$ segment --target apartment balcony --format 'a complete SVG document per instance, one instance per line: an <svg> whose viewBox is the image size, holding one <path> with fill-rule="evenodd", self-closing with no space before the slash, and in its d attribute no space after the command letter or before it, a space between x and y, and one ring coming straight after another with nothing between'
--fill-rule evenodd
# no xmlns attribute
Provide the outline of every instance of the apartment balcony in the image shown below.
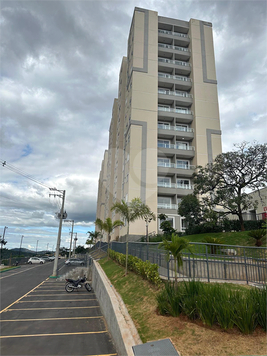
<svg viewBox="0 0 267 356"><path fill-rule="evenodd" d="M193 193L193 185L181 185L174 183L164 184L166 183L161 183L157 185L158 187L158 194L160 194L162 196L167 196L174 195L185 196Z"/></svg>
<svg viewBox="0 0 267 356"><path fill-rule="evenodd" d="M165 73L158 73L158 84L161 88L162 87L170 88L175 84L176 89L181 90L189 91L192 87L192 79L187 77L177 75L173 75Z"/></svg>
<svg viewBox="0 0 267 356"><path fill-rule="evenodd" d="M181 177L189 178L193 176L196 167L193 165L183 165L183 166L175 164L176 163L158 163L158 167L157 170L159 175L163 175L166 176L171 175L175 175Z"/></svg>
<svg viewBox="0 0 267 356"><path fill-rule="evenodd" d="M194 137L194 130L191 128L182 127L178 126L174 126L162 124L158 124L158 135L160 138L164 138L169 139L171 136L171 138L176 137L176 139L184 139L187 141L191 141Z"/></svg>
<svg viewBox="0 0 267 356"><path fill-rule="evenodd" d="M183 147L182 145L172 144L158 144L158 152L162 153L163 155L168 156L176 154L179 158L192 159L195 155L195 147L191 146L188 145Z"/></svg>
<svg viewBox="0 0 267 356"><path fill-rule="evenodd" d="M158 58L158 71L163 71L163 72L167 69L172 69L174 68L180 74L185 75L189 75L191 72L191 64L187 62L177 60L173 60L164 58Z"/></svg>
<svg viewBox="0 0 267 356"><path fill-rule="evenodd" d="M166 213L171 214L175 214L173 215L177 214L178 206L178 204L159 204L158 202L158 213L161 214L161 213L168 214Z"/></svg>
<svg viewBox="0 0 267 356"><path fill-rule="evenodd" d="M174 39L175 39L175 43L179 46L183 46L187 47L188 46L190 42L190 38L189 35L182 33L178 32L174 32L166 30L159 29L158 32L158 38L159 42L164 43L169 43Z"/></svg>
<svg viewBox="0 0 267 356"><path fill-rule="evenodd" d="M174 108L162 107L158 107L158 117L159 121L164 119L168 121L168 119L176 118L178 119L180 123L190 124L193 120L193 112L190 110L185 110L183 111L179 109Z"/></svg>
<svg viewBox="0 0 267 356"><path fill-rule="evenodd" d="M175 100L176 105L179 105L187 107L191 106L193 102L193 97L192 95L187 93L187 92L177 90L173 91L166 89L158 89L158 98L160 102L159 103L171 105Z"/></svg>
<svg viewBox="0 0 267 356"><path fill-rule="evenodd" d="M167 57L167 59L170 55L175 54L175 59L188 61L190 59L191 55L191 51L189 48L177 46L170 45L162 43L159 43L158 46L158 53L160 57Z"/></svg>

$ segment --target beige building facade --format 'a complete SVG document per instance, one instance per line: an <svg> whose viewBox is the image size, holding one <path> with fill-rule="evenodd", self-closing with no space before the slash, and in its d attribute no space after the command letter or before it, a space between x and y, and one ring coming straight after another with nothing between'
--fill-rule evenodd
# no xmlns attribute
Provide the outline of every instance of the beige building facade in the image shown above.
<svg viewBox="0 0 267 356"><path fill-rule="evenodd" d="M109 216L114 220L121 217L109 211L114 202L124 200L128 202L138 196L157 215L163 213L167 215L174 228L179 231L184 231L183 221L177 211L181 198L193 192L192 178L196 165L205 165L221 153L221 135L212 29L212 23L192 19L188 22L159 16L157 12L135 7L129 34L127 57L123 57L119 78L118 98L114 100L110 130L108 151L105 152L100 174L97 208L97 218L104 220ZM130 236L133 240L146 234L145 222L140 220L130 225ZM123 239L127 230L127 226L115 229L111 239ZM149 224L149 232L159 233L159 219Z"/></svg>

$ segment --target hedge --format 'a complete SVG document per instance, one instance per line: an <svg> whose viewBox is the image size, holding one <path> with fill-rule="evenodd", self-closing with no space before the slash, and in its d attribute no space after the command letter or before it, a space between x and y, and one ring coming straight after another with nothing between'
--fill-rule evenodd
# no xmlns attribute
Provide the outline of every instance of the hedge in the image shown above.
<svg viewBox="0 0 267 356"><path fill-rule="evenodd" d="M128 255L128 269L134 272L139 275L144 279L147 280L158 287L161 283L161 280L158 271L158 265L156 264L151 264L150 261L143 261L140 259L134 256L130 255ZM122 266L125 266L126 258L124 254L116 252L112 250L109 250L109 256L115 261Z"/></svg>

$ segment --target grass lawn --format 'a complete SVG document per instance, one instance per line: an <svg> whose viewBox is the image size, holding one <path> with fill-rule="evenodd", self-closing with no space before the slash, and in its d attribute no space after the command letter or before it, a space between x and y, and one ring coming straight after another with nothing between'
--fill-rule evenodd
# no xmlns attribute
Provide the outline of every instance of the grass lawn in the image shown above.
<svg viewBox="0 0 267 356"><path fill-rule="evenodd" d="M221 330L218 326L208 327L204 326L200 321L191 321L185 316L176 317L162 316L157 313L157 306L155 297L160 290L156 288L148 282L144 280L139 276L131 272L124 276L125 268L118 265L111 260L106 258L99 261L107 276L124 301L140 335L143 342L146 342L170 337L176 348L180 352L182 356L189 356L198 355L205 356L218 355L223 356L254 355L267 355L266 340L266 334L261 328L257 328L252 335L244 335L236 328L226 332ZM232 288L236 288L241 289L250 287L238 285L232 285Z"/></svg>
<svg viewBox="0 0 267 356"><path fill-rule="evenodd" d="M239 231L241 232L229 232L209 233L183 236L191 242L204 242L204 238L208 236L222 239L224 244L229 245L251 246L255 246L255 244L256 240L253 238L248 236L248 231L243 232ZM262 247L266 247L266 238L263 238L262 241L263 242Z"/></svg>

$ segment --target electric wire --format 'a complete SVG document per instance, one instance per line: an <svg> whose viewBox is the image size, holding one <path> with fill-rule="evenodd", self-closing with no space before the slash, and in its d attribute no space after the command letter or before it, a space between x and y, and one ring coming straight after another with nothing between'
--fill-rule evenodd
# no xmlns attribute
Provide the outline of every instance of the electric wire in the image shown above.
<svg viewBox="0 0 267 356"><path fill-rule="evenodd" d="M36 183L37 184L42 186L50 190L51 190L51 187L50 187L45 184L41 182L40 182L26 173L12 165L6 162L1 160L1 162L2 166L8 169L13 172L18 174Z"/></svg>

